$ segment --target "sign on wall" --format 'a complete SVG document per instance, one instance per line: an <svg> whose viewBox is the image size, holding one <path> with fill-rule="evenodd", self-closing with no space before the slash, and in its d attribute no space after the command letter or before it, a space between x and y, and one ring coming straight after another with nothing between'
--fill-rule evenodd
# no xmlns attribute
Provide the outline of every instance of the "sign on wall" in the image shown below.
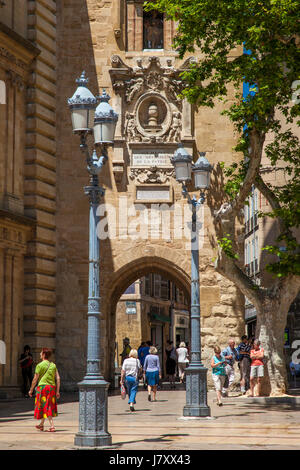
<svg viewBox="0 0 300 470"><path fill-rule="evenodd" d="M126 314L136 314L137 312L136 306L136 302L134 301L126 301Z"/></svg>

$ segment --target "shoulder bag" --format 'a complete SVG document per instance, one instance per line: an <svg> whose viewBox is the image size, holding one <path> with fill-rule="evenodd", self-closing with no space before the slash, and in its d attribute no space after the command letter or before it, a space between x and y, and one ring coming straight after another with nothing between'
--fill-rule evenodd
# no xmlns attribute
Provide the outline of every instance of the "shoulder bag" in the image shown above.
<svg viewBox="0 0 300 470"><path fill-rule="evenodd" d="M138 365L138 360L136 359L137 375L137 380L139 380L143 377L143 373L142 368L139 368Z"/></svg>

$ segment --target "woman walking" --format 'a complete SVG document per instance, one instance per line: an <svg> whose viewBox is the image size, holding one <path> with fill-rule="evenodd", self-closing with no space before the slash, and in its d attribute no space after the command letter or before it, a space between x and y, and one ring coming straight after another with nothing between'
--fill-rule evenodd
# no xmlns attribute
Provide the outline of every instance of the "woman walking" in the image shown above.
<svg viewBox="0 0 300 470"><path fill-rule="evenodd" d="M159 357L157 355L157 349L152 345L149 350L149 355L147 355L144 364L144 379L146 376L146 380L148 385L148 401L151 401L151 390L153 394L153 401L157 401L156 399L157 387L159 383L159 379L161 378L161 373Z"/></svg>
<svg viewBox="0 0 300 470"><path fill-rule="evenodd" d="M175 383L175 372L176 368L177 358L176 352L172 341L168 340L167 345L165 350L167 358L166 359L166 373L168 377L170 383L170 387L171 389L175 389L176 388Z"/></svg>
<svg viewBox="0 0 300 470"><path fill-rule="evenodd" d="M142 371L140 362L138 358L138 354L137 350L133 349L129 353L129 358L125 359L122 365L121 376L121 384L125 384L128 394L129 398L128 403L130 406L130 410L131 412L135 411L134 406L136 403L136 395L138 390L139 378L139 373Z"/></svg>
<svg viewBox="0 0 300 470"><path fill-rule="evenodd" d="M47 417L50 424L49 432L55 432L55 429L53 421L53 417L57 417L57 404L56 399L60 399L60 377L55 364L49 361L52 353L51 349L43 348L40 354L42 361L36 366L35 373L28 396L32 397L36 384L38 384L36 391L34 418L41 420L40 424L35 427L39 430L44 432L44 422Z"/></svg>
<svg viewBox="0 0 300 470"><path fill-rule="evenodd" d="M212 372L212 376L214 383L217 395L217 406L223 406L221 399L222 395L222 390L225 382L226 374L225 365L226 367L226 362L225 357L221 354L221 350L219 346L215 346L214 349L215 354L211 361Z"/></svg>
<svg viewBox="0 0 300 470"><path fill-rule="evenodd" d="M185 370L189 362L188 357L188 351L184 342L181 342L179 346L176 351L177 355L178 365L178 371L179 375L180 383L183 383L185 374Z"/></svg>

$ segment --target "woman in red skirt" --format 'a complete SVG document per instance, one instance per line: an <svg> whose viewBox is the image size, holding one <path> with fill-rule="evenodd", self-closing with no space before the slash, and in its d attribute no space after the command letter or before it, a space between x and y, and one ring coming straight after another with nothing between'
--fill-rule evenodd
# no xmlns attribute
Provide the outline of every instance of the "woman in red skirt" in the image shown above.
<svg viewBox="0 0 300 470"><path fill-rule="evenodd" d="M40 354L42 361L36 366L35 373L28 396L32 397L35 386L38 384L36 392L34 414L34 418L41 420L40 424L35 427L42 432L44 429L44 420L48 417L50 424L49 432L55 432L55 429L53 421L53 417L57 417L57 404L56 399L60 398L60 378L55 364L49 361L52 352L50 349L44 348Z"/></svg>

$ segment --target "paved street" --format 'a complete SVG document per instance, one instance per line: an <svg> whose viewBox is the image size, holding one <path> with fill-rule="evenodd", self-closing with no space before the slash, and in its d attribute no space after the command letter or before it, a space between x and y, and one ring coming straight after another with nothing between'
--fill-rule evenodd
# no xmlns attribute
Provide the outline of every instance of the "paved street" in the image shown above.
<svg viewBox="0 0 300 470"><path fill-rule="evenodd" d="M126 401L121 400L119 395L109 396L109 428L115 450L207 450L211 449L238 450L262 449L275 450L300 449L300 404L282 403L266 405L252 403L250 398L232 397L224 400L224 407L217 407L214 392L209 392L208 402L214 419L182 419L182 410L185 403L185 391L159 391L157 403L147 402L147 391L141 390L137 396L136 413L129 412ZM0 450L60 450L73 448L74 435L78 428L78 403L76 394L64 394L59 404L59 416L55 419L57 433L37 432L34 426L37 422L33 420L33 399L26 399L0 402Z"/></svg>

